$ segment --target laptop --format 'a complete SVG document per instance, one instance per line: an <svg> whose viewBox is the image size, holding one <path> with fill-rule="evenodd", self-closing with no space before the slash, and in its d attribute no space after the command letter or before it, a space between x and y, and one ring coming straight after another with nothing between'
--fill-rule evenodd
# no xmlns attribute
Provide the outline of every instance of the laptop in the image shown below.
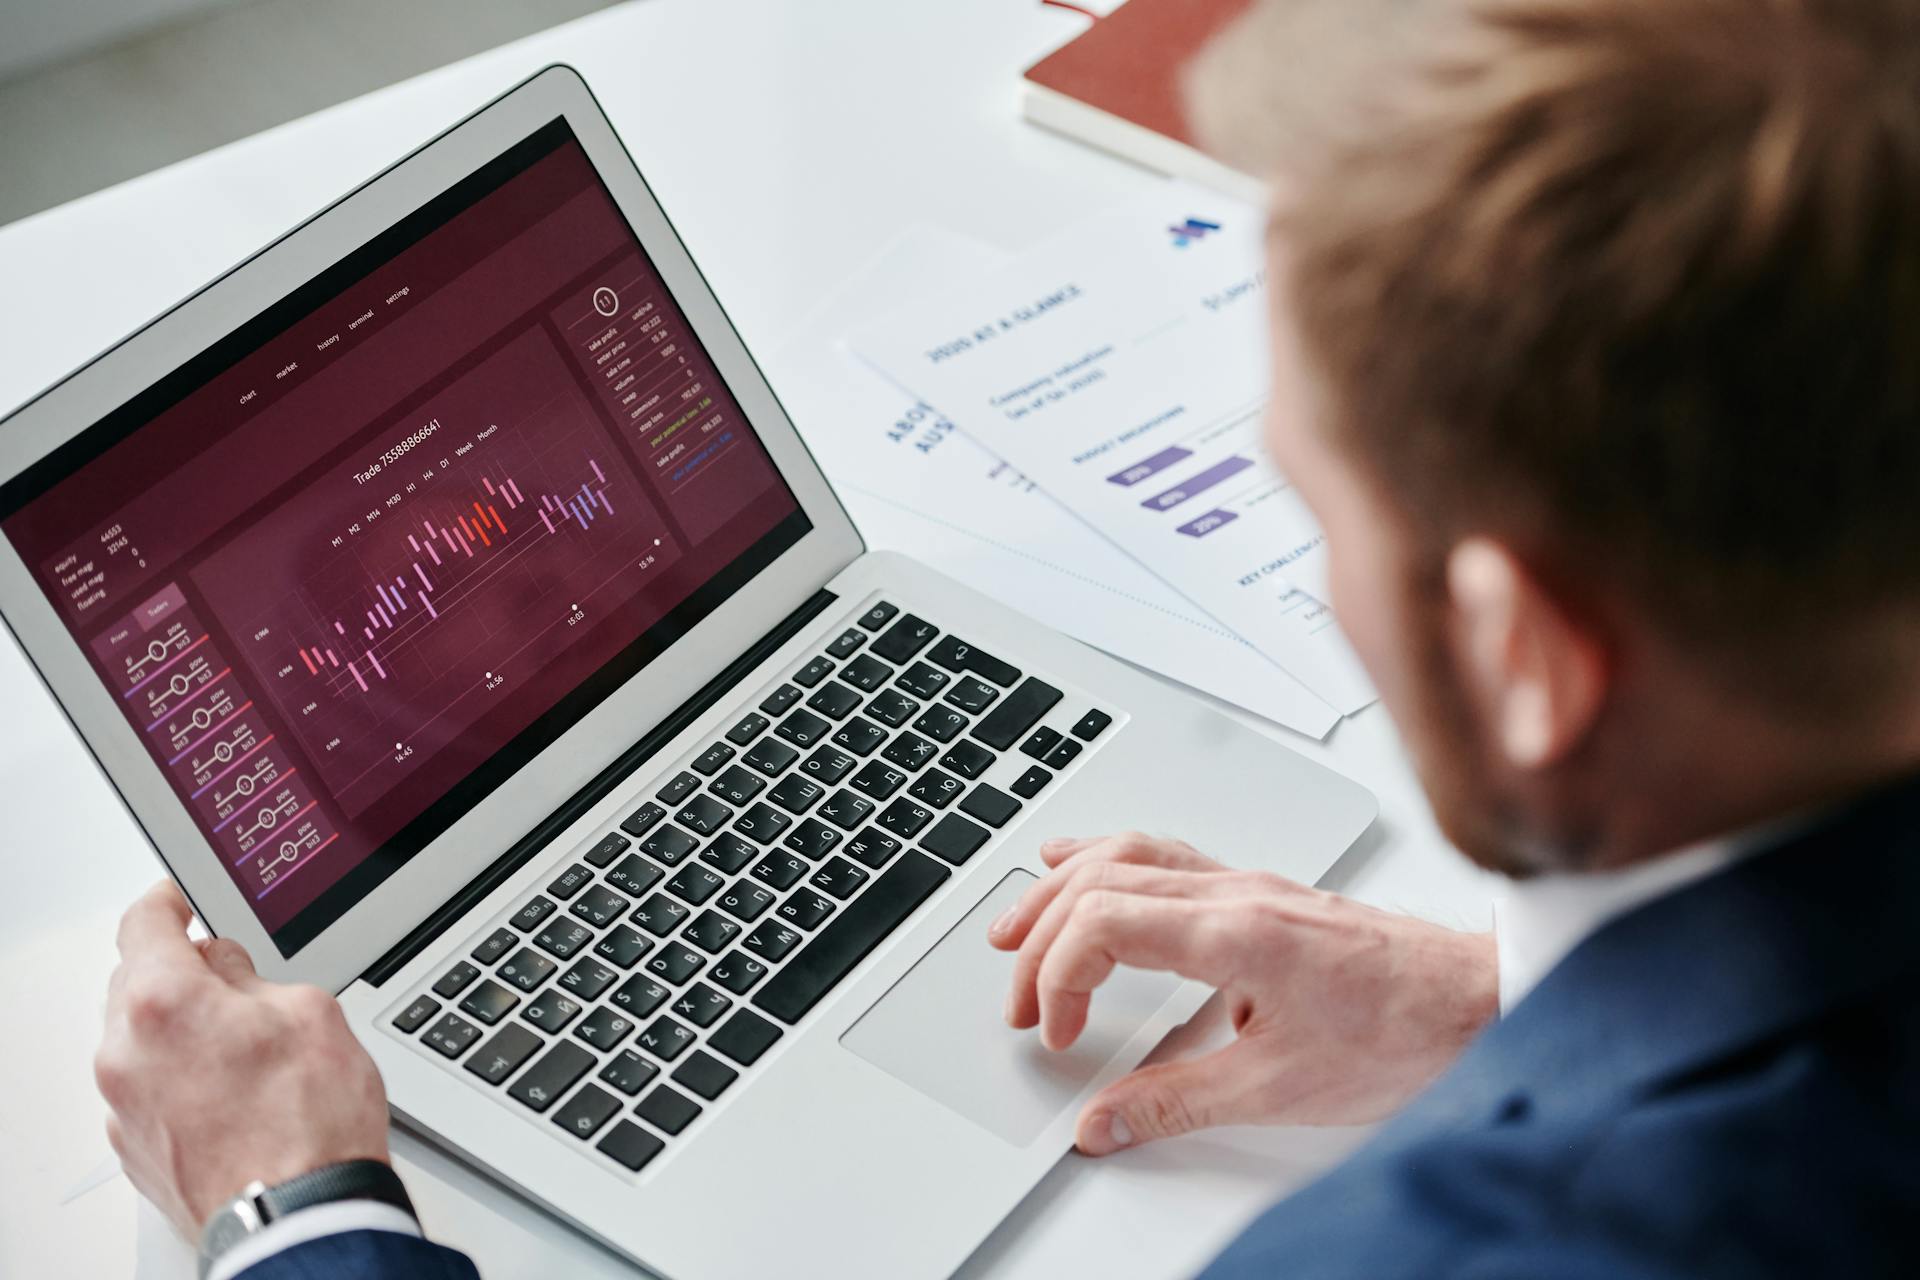
<svg viewBox="0 0 1920 1280"><path fill-rule="evenodd" d="M208 928L246 944L265 977L326 986L378 1063L397 1119L650 1270L671 1277L940 1276L955 1269L1071 1144L1077 1108L1201 1005L1208 991L1171 975L1117 971L1073 1050L1053 1054L1000 1020L1012 960L985 945L986 923L1042 874L1041 840L1133 828L1176 833L1227 860L1315 881L1374 818L1366 791L1161 684L899 554L869 552L583 81L559 65L525 81L48 390L0 427L0 614Z"/></svg>

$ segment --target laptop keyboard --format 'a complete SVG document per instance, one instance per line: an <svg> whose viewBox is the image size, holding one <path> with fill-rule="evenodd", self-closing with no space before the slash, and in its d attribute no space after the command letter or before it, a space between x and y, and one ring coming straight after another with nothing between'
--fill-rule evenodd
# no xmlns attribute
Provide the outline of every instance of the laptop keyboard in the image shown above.
<svg viewBox="0 0 1920 1280"><path fill-rule="evenodd" d="M619 824L559 863L550 881L477 938L425 988L390 1012L390 1027L524 1114L550 1117L554 1133L636 1173L677 1140L832 989L1103 733L1113 717L1094 708L1065 723L1060 689L884 600L871 605L682 766L670 768ZM980 780L1008 751L1017 751L1021 772L1000 771L1005 789Z"/></svg>

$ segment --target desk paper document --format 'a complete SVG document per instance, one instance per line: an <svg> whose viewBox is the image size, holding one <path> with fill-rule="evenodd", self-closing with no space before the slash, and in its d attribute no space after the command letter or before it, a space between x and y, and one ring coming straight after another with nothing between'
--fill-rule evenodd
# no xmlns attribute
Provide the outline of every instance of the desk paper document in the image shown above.
<svg viewBox="0 0 1920 1280"><path fill-rule="evenodd" d="M1006 260L997 250L948 232L922 226L903 233L807 318L798 334L764 361L768 378L872 548L904 551L1080 640L1319 739L1339 718L1333 708L1034 486L1031 481L960 432L944 414L893 385L833 339L906 298L939 291L994 270Z"/></svg>
<svg viewBox="0 0 1920 1280"><path fill-rule="evenodd" d="M1376 696L1327 609L1323 537L1299 496L1266 459L1260 430L1269 388L1262 211L1191 184L1175 182L1079 223L1005 265L866 325L851 336L853 349L917 399L939 407L991 454L1009 463L1212 618L1249 642L1344 715L1368 705Z"/></svg>

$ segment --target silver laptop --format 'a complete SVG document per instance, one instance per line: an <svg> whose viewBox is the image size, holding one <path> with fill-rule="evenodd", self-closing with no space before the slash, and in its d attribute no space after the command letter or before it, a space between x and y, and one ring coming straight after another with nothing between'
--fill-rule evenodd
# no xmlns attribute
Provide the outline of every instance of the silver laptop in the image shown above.
<svg viewBox="0 0 1920 1280"><path fill-rule="evenodd" d="M1040 840L1134 828L1178 833L1224 858L1314 881L1374 817L1367 792L1154 682L900 555L869 552L580 78L556 66L523 83L47 391L0 426L0 612L205 923L248 946L263 974L335 990L385 1078L397 1117L647 1268L672 1277L937 1276L953 1270L1069 1146L1077 1107L1198 1007L1206 990L1164 975L1122 972L1097 994L1088 1034L1059 1055L1000 1022L1010 960L985 945L985 923L1041 872Z"/></svg>

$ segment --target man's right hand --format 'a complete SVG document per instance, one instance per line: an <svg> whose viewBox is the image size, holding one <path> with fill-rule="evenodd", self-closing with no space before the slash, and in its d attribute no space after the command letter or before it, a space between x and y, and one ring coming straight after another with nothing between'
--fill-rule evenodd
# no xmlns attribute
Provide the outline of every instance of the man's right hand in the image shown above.
<svg viewBox="0 0 1920 1280"><path fill-rule="evenodd" d="M1492 934L1466 934L1366 907L1268 873L1233 871L1180 842L1132 834L1099 839L1048 841L1040 852L1052 871L990 927L989 941L1018 953L1006 1019L1016 1028L1040 1027L1043 1042L1055 1051L1070 1046L1084 1029L1091 995L1118 964L1172 971L1222 991L1237 1035L1233 1043L1203 1057L1143 1067L1102 1090L1084 1108L1076 1131L1079 1149L1093 1155L1207 1126L1238 1123L1351 1124L1380 1120L1437 1077L1498 1010L1497 964Z"/></svg>

